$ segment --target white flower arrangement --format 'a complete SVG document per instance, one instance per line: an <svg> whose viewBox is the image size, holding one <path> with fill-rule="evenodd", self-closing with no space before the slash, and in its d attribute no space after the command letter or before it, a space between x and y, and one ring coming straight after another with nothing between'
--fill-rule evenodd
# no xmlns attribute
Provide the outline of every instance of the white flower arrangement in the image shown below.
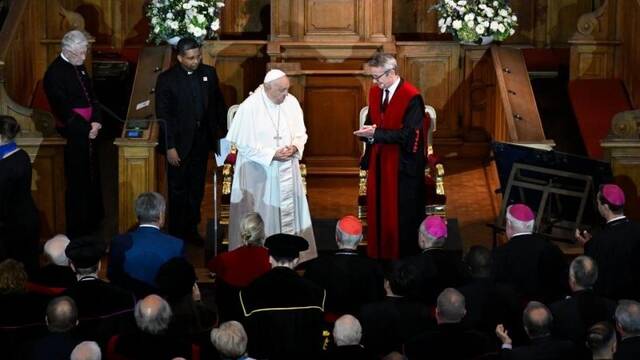
<svg viewBox="0 0 640 360"><path fill-rule="evenodd" d="M156 44L174 37L185 37L189 36L201 40L208 38L214 37L220 29L220 15L224 4L224 0L153 0L147 5L146 14L150 22L151 28L149 37L149 41L154 41Z"/></svg>
<svg viewBox="0 0 640 360"><path fill-rule="evenodd" d="M487 37L492 36L494 40L501 41L514 34L518 25L518 18L512 11L506 0L441 0L429 10L438 11L438 26L441 33L449 32L457 39L464 42L469 42L480 43L482 37Z"/></svg>

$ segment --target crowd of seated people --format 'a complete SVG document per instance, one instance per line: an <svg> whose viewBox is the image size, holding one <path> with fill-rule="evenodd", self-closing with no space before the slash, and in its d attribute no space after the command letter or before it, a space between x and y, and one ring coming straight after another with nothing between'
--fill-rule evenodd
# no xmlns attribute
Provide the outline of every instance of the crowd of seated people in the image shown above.
<svg viewBox="0 0 640 360"><path fill-rule="evenodd" d="M578 241L585 244L585 254L568 261L555 244L533 234L535 214L523 203L507 207L505 242L492 250L473 245L463 257L446 249L448 233L446 221L438 216L427 216L419 228L419 255L384 263L375 262L358 249L364 231L361 222L351 215L337 221L335 239L339 250L302 264L298 260L309 244L299 236L278 233L265 238L263 221L258 213L248 213L241 221L242 248L219 254L207 264L215 279L212 292L202 292L193 265L186 259L183 241L162 233L165 207L163 197L154 193L141 194L135 204L140 228L115 239L108 254L105 243L97 238L56 236L45 244L46 263L31 274L21 262L9 258L0 263L0 343L4 350L2 359L428 359L640 359L640 304L634 290L618 287L639 280L634 261L640 247L635 224L621 213L625 195L614 184L600 188L597 205L606 222L601 233L577 232ZM607 279L617 279L615 288L599 279L604 272ZM624 256L615 259L617 246L625 248ZM109 262L106 273L100 270L105 259Z"/></svg>

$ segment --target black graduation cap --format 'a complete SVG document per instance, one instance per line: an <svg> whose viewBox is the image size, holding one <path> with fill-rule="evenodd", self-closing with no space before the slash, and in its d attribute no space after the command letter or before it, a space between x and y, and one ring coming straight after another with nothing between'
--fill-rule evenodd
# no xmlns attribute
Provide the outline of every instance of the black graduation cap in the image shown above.
<svg viewBox="0 0 640 360"><path fill-rule="evenodd" d="M76 268L84 269L93 267L97 264L105 253L106 249L106 245L102 240L95 237L84 236L71 239L65 250L65 255L69 258Z"/></svg>
<svg viewBox="0 0 640 360"><path fill-rule="evenodd" d="M160 267L156 276L155 281L158 288L163 294L173 298L179 298L192 292L193 286L197 279L193 265L188 262L184 257L174 257Z"/></svg>
<svg viewBox="0 0 640 360"><path fill-rule="evenodd" d="M307 250L309 246L307 241L302 237L294 235L281 233L279 234L275 234L268 237L265 242L265 247L267 247L271 256L279 258L295 259L299 256L299 252Z"/></svg>

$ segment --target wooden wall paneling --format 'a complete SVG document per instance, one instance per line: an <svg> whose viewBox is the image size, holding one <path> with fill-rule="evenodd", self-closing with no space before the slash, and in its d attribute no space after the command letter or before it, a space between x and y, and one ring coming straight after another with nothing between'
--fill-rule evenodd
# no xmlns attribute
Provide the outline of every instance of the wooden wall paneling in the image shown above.
<svg viewBox="0 0 640 360"><path fill-rule="evenodd" d="M393 1L389 0L365 0L364 15L365 22L364 37L367 40L377 42L386 42L392 40L392 23Z"/></svg>
<svg viewBox="0 0 640 360"><path fill-rule="evenodd" d="M640 39L637 34L640 34L640 1L636 0L621 0L619 6L619 10L625 9L619 12L619 28L618 33L621 41L621 45L617 54L616 72L615 76L622 79L629 94L634 108L640 108L640 71L637 66L640 64Z"/></svg>
<svg viewBox="0 0 640 360"><path fill-rule="evenodd" d="M113 1L114 21L112 26L114 30L112 43L116 48L141 46L145 45L150 31L150 26L145 14L145 6L148 0L124 0L120 1Z"/></svg>
<svg viewBox="0 0 640 360"><path fill-rule="evenodd" d="M239 36L247 34L257 34L259 39L269 34L270 28L270 0L236 0L234 1L226 1L222 12L221 23L221 31L223 35L230 35Z"/></svg>
<svg viewBox="0 0 640 360"><path fill-rule="evenodd" d="M547 26L548 44L553 46L566 45L575 32L578 19L582 14L592 11L592 0L549 0L547 16L548 17Z"/></svg>
<svg viewBox="0 0 640 360"><path fill-rule="evenodd" d="M325 40L329 37L335 37L345 41L358 41L364 29L364 21L363 0L304 0L304 40L308 41L321 40Z"/></svg>
<svg viewBox="0 0 640 360"><path fill-rule="evenodd" d="M228 106L241 103L262 81L266 72L266 66L268 59L265 55L266 45L266 41L206 41L203 50L203 62L215 66L220 82L220 86Z"/></svg>
<svg viewBox="0 0 640 360"><path fill-rule="evenodd" d="M619 42L614 42L606 45L602 42L583 44L575 43L572 45L570 55L570 79L600 79L613 78L615 69L615 63L614 59L615 49Z"/></svg>
<svg viewBox="0 0 640 360"><path fill-rule="evenodd" d="M307 165L308 173L356 174L358 170L359 159L361 154L361 142L351 133L359 127L359 111L366 104L364 92L365 84L368 80L363 76L340 76L336 75L316 76L306 76L305 92L303 108L305 116L305 122L309 139L305 148L304 160Z"/></svg>
<svg viewBox="0 0 640 360"><path fill-rule="evenodd" d="M463 47L464 57L464 98L463 103L464 123L463 127L465 132L482 129L487 135L492 134L495 127L496 101L495 84L496 78L491 59L491 53L487 51L487 47L477 47Z"/></svg>
<svg viewBox="0 0 640 360"><path fill-rule="evenodd" d="M462 115L458 106L458 99L462 90L460 86L461 82L460 75L461 70L460 47L457 43L439 42L414 43L410 42L398 42L398 57L401 74L421 91L426 104L433 106L436 110L438 115L438 129L434 136L439 137L455 137L459 135L460 127L460 119Z"/></svg>
<svg viewBox="0 0 640 360"><path fill-rule="evenodd" d="M296 17L298 12L298 5L302 0L272 0L271 5L271 35L270 39L273 41L290 41L296 39L298 35L299 22L300 20Z"/></svg>

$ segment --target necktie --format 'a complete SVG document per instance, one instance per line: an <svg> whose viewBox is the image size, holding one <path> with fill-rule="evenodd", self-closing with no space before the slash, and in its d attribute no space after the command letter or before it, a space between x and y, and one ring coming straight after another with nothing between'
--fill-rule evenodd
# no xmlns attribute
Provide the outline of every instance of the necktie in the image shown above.
<svg viewBox="0 0 640 360"><path fill-rule="evenodd" d="M381 111L384 113L386 109L389 102L389 90L387 89L384 90L385 94L384 99L381 106Z"/></svg>

